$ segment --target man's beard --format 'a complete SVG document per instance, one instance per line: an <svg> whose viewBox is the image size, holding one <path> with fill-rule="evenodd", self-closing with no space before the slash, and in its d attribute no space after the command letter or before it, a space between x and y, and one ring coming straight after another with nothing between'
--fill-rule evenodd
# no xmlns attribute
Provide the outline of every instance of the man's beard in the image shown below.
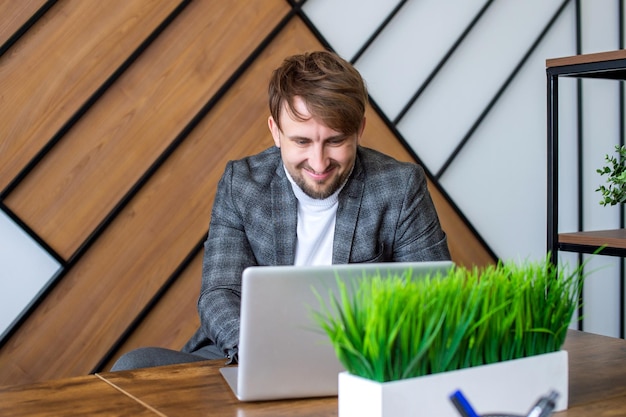
<svg viewBox="0 0 626 417"><path fill-rule="evenodd" d="M329 197L337 191L343 184L351 171L345 171L345 172L331 180L331 182L325 187L321 189L315 188L305 181L303 174L299 172L297 176L292 176L294 181L305 194L314 199L325 199ZM320 181L318 184L322 184Z"/></svg>

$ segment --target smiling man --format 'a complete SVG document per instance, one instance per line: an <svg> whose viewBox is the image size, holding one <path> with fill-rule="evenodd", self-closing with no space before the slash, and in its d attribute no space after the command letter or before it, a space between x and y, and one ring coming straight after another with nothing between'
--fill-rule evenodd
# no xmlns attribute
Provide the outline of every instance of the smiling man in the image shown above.
<svg viewBox="0 0 626 417"><path fill-rule="evenodd" d="M145 348L130 352L117 362L113 370L127 369L225 357L236 360L239 331L239 315L242 272L246 267L256 265L310 265L373 262L396 262L450 260L447 242L427 188L424 170L416 164L400 162L379 152L358 145L366 125L365 114L368 97L365 85L358 71L349 63L332 52L319 51L288 57L272 75L269 87L269 127L275 146L259 154L228 163L218 186L205 247L201 293L198 303L201 326L181 352L155 348Z"/></svg>

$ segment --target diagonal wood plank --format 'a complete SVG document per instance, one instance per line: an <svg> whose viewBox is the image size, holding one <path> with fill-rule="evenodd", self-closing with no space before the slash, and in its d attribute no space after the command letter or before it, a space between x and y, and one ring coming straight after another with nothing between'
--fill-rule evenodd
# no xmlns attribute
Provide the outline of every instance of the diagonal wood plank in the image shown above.
<svg viewBox="0 0 626 417"><path fill-rule="evenodd" d="M110 360L101 367L103 371L109 370L121 354L140 347L151 346L156 346L178 350L182 348L199 326L199 318L197 310L197 305L200 289L202 269L202 255L198 254L191 263L172 285L169 289L129 337L115 352Z"/></svg>
<svg viewBox="0 0 626 417"><path fill-rule="evenodd" d="M129 2L125 0L110 0L106 2L90 2L78 0L66 0L58 3L5 54L0 59L0 127L0 190L4 189L60 129L64 124L149 35L179 4L181 0L140 0Z"/></svg>
<svg viewBox="0 0 626 417"><path fill-rule="evenodd" d="M0 23L0 47L23 26L46 2L46 0L24 0L20 1L10 0L0 0Z"/></svg>
<svg viewBox="0 0 626 417"><path fill-rule="evenodd" d="M264 0L251 3L233 2L228 8L217 2L193 2L186 9L112 87L8 198L6 204L49 244L65 257L70 257L184 128L201 108L218 90L285 13L289 6L280 0Z"/></svg>

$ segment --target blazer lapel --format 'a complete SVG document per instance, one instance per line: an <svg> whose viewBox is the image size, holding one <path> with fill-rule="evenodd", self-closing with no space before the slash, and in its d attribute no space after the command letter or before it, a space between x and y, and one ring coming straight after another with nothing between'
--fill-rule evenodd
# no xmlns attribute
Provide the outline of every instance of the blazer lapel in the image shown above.
<svg viewBox="0 0 626 417"><path fill-rule="evenodd" d="M355 163L354 171L339 196L339 204L336 216L335 234L333 245L333 264L342 264L349 263L352 250L352 245L362 201L364 188L363 173L358 157Z"/></svg>
<svg viewBox="0 0 626 417"><path fill-rule="evenodd" d="M295 261L295 254L297 234L297 200L292 190L291 185L285 174L282 163L279 164L274 178L271 183L271 188L272 218L274 234L276 261L276 265L293 265Z"/></svg>

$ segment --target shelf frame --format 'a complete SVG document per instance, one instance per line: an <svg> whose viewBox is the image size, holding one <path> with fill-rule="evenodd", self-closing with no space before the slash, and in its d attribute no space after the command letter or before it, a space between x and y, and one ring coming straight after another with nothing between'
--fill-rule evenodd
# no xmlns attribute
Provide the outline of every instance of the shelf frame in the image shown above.
<svg viewBox="0 0 626 417"><path fill-rule="evenodd" d="M546 60L547 92L547 237L547 248L552 264L557 265L558 251L566 251L584 253L595 253L599 248L604 246L601 255L626 257L626 246L622 247L615 240L607 239L606 231L592 231L558 235L558 150L559 146L558 113L558 81L560 77L591 78L608 79L626 81L626 50L614 51L560 58ZM567 237L581 233L587 238L593 238L591 245L588 240L584 243L567 241ZM619 233L621 229L613 231ZM626 233L624 237L626 243Z"/></svg>

